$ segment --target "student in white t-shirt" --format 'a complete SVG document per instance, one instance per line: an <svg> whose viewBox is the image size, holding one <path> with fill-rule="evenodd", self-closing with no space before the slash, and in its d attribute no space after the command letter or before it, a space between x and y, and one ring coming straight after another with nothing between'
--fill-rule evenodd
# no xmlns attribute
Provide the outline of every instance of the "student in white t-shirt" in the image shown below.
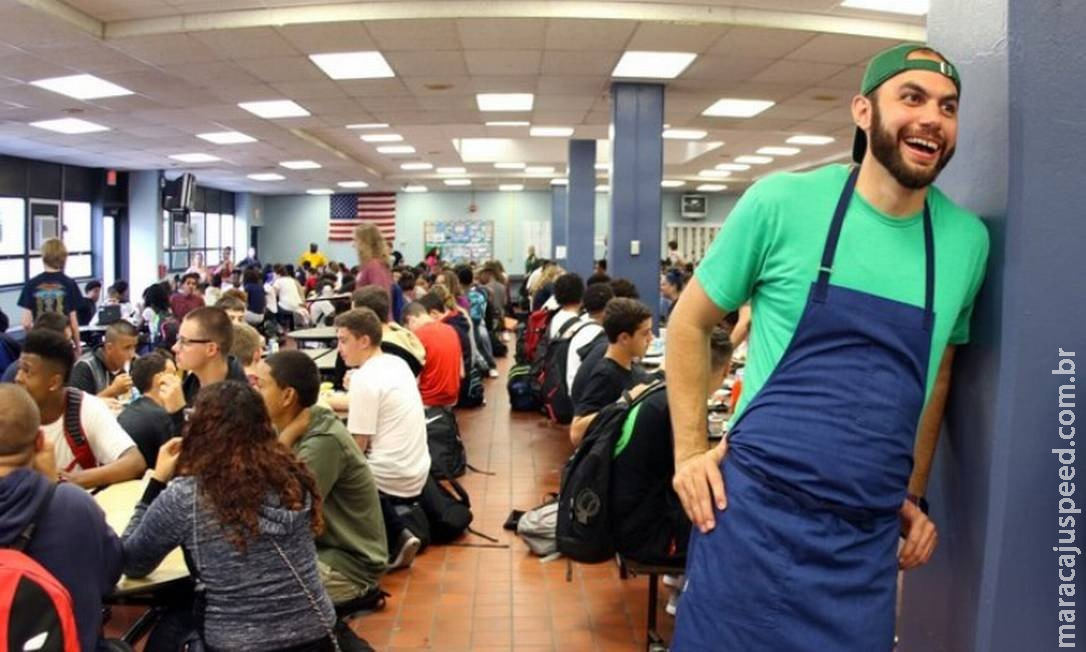
<svg viewBox="0 0 1086 652"><path fill-rule="evenodd" d="M46 442L53 449L60 478L88 488L106 485L140 477L146 468L145 462L134 442L119 424L107 405L97 397L64 385L74 363L74 355L70 343L63 335L47 330L32 330L26 335L15 381L26 389L40 409L42 428ZM81 401L79 408L80 432L65 433L65 419L70 401ZM73 449L72 441L84 438L87 445Z"/></svg>
<svg viewBox="0 0 1086 652"><path fill-rule="evenodd" d="M571 392L574 380L582 362L581 349L590 344L598 338L606 339L602 325L605 307L608 301L615 296L609 283L596 283L587 287L583 297L582 306L585 313L580 319L580 323L572 327L569 333L571 339L567 354L566 369L566 383L567 391Z"/></svg>
<svg viewBox="0 0 1086 652"><path fill-rule="evenodd" d="M355 308L336 317L335 322L339 352L348 367L357 368L349 379L347 428L365 454L381 498L392 568L409 566L420 544L395 513L393 507L396 503L413 502L421 494L429 475L430 465L424 408L415 377L406 363L401 358L381 352L382 322L369 308Z"/></svg>
<svg viewBox="0 0 1086 652"><path fill-rule="evenodd" d="M560 308L550 320L548 335L552 339L556 339L568 322L579 317L581 308L581 304L585 290L584 282L577 273L565 273L558 277L554 283L553 297ZM569 333L568 329L564 332Z"/></svg>

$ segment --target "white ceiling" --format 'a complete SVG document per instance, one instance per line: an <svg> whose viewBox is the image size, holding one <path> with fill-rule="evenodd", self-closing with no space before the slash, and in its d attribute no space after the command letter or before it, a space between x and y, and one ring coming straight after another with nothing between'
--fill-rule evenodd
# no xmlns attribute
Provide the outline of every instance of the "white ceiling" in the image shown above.
<svg viewBox="0 0 1086 652"><path fill-rule="evenodd" d="M489 163L463 164L453 141L464 138L510 138L506 151L524 163L565 169L565 139L529 138L528 129L485 127L486 120L530 120L533 125L576 127L575 138L606 139L610 120L610 72L625 49L697 52L698 58L678 79L666 81L665 122L673 127L707 129L710 137L695 144L665 140L665 178L687 179L693 189L700 171L800 133L833 136L837 141L751 170L754 174L809 165L848 154L853 129L847 103L858 87L866 59L879 49L923 34L922 19L840 9L837 0L744 0L697 5L668 0L653 3L473 2L434 0L427 2L343 3L296 0L53 0L0 0L0 153L85 165L129 169L188 169L210 186L267 193L298 192L347 180L366 180L373 189L396 189L409 182L444 188L437 174L401 171L402 162L425 161L437 166L466 166L478 190L524 178L520 172L495 170ZM305 56L310 53L380 49L397 75L393 79L332 81ZM134 91L134 95L82 102L29 85L30 80L90 72ZM344 125L385 121L418 151L412 156L383 156ZM778 104L753 119L709 118L700 113L722 96L774 100ZM536 103L531 113L480 113L474 100L477 92L532 92ZM265 121L239 108L237 102L291 98L313 113L310 117ZM108 125L111 131L69 136L38 130L27 123L68 116ZM194 137L198 133L236 129L258 139L256 143L216 146ZM186 167L167 156L192 152L213 153L223 161ZM289 159L314 159L324 168L291 172L276 165ZM264 183L247 180L246 174L269 171L283 173L287 181ZM754 176L740 172L724 182L740 191ZM549 176L526 181L529 188L547 188ZM600 143L600 161L607 161L608 144ZM611 17L648 15L654 20Z"/></svg>

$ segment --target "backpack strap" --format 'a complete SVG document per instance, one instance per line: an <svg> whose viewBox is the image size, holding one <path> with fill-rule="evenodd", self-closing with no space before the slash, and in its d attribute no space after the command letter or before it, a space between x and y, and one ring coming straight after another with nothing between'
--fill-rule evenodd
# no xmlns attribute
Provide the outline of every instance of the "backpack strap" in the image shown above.
<svg viewBox="0 0 1086 652"><path fill-rule="evenodd" d="M23 529L17 536L13 543L4 547L22 552L28 547L37 529L38 524L48 509L56 489L56 484L50 482L47 491L40 501L31 519Z"/></svg>
<svg viewBox="0 0 1086 652"><path fill-rule="evenodd" d="M77 463L84 470L97 467L98 463L92 451L81 421L81 409L83 398L83 391L70 387L66 388L65 407L63 419L63 431L67 442L75 458L64 471L71 471Z"/></svg>
<svg viewBox="0 0 1086 652"><path fill-rule="evenodd" d="M576 323L580 321L578 317L574 317L567 320L558 330L556 334L554 339L561 339Z"/></svg>

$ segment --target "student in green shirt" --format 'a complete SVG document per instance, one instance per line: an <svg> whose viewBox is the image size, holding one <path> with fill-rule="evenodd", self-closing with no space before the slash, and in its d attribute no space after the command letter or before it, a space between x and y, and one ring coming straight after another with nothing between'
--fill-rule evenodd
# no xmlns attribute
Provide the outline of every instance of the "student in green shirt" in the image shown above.
<svg viewBox="0 0 1086 652"><path fill-rule="evenodd" d="M313 474L323 499L325 529L316 539L318 566L322 581L339 613L347 613L379 605L382 596L378 581L386 570L388 555L385 532L376 485L364 455L339 419L327 408L316 405L320 382L319 372L314 362L301 351L287 350L270 356L254 367L256 388L261 394L282 443L292 448Z"/></svg>

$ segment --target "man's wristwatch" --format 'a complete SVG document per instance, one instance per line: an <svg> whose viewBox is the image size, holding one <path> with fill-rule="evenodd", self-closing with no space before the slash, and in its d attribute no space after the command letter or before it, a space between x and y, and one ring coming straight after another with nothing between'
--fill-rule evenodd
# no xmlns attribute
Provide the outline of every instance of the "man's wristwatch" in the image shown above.
<svg viewBox="0 0 1086 652"><path fill-rule="evenodd" d="M913 494L907 494L907 500L913 503L926 515L929 513L929 506L927 501L924 497Z"/></svg>

